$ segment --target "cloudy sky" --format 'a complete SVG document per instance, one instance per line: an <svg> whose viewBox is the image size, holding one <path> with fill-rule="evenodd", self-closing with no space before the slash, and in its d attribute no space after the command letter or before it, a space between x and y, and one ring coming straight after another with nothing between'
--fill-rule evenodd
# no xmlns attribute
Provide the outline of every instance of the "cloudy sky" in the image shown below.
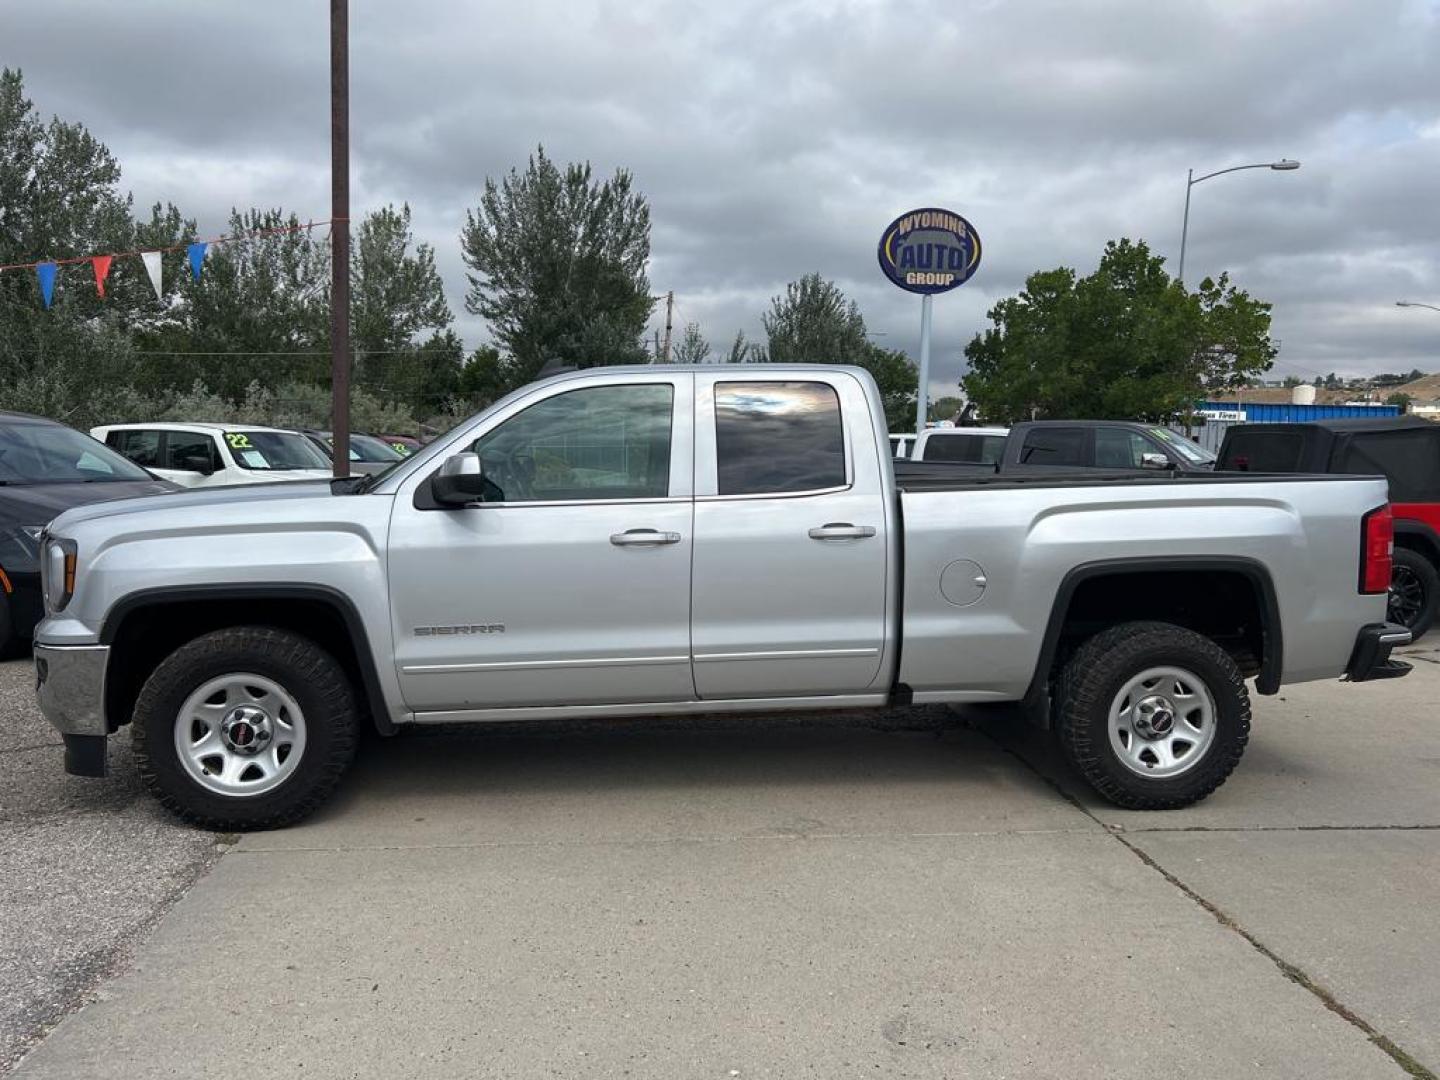
<svg viewBox="0 0 1440 1080"><path fill-rule="evenodd" d="M601 173L629 167L653 207L653 288L676 291L678 322L696 321L719 349L739 330L758 338L761 312L788 280L817 269L859 302L877 341L918 354L919 301L882 279L874 252L883 225L911 206L942 205L966 215L985 241L977 277L935 302L934 392L954 385L966 341L986 324L985 310L1035 270L1065 264L1089 272L1108 238L1139 237L1176 262L1187 174L1292 157L1299 172L1241 171L1194 188L1186 275L1192 280L1227 269L1241 286L1274 302L1279 375L1440 368L1440 312L1394 307L1397 299L1440 302L1440 0L729 0L705 3L652 0L404 0L352 0L353 210L408 200L421 238L434 245L461 331L472 346L486 339L484 323L463 312L465 281L457 234L487 175L501 175L541 142L556 160L590 160ZM139 204L168 199L217 232L231 206L280 206L308 219L328 216L328 5L321 0L45 2L0 10L0 62L20 66L39 110L82 121L118 155Z"/></svg>

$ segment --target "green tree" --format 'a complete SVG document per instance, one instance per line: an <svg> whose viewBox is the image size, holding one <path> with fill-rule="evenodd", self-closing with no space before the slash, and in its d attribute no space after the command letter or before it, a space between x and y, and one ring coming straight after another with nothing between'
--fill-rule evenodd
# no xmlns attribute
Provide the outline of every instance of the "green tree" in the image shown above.
<svg viewBox="0 0 1440 1080"><path fill-rule="evenodd" d="M0 264L66 259L179 242L193 234L193 225L182 221L173 207L154 209L150 221L139 225L131 217L131 198L120 190L120 166L107 149L81 125L56 118L44 124L25 93L20 71L0 68ZM130 331L160 317L166 306L155 301L138 258L114 263L106 288L109 299L99 298L89 262L66 264L57 272L51 309L44 309L35 273L29 269L0 272L0 381L6 404L84 423L133 380L137 369Z"/></svg>
<svg viewBox="0 0 1440 1080"><path fill-rule="evenodd" d="M357 231L353 248L351 284L352 344L358 353L388 353L408 349L425 331L443 331L453 320L436 266L433 249L427 244L413 242L410 207L406 203L398 211L391 204L366 215Z"/></svg>
<svg viewBox="0 0 1440 1080"><path fill-rule="evenodd" d="M465 361L459 379L457 395L471 411L483 408L525 381L494 345L479 346Z"/></svg>
<svg viewBox="0 0 1440 1080"><path fill-rule="evenodd" d="M672 351L672 361L678 364L703 364L711 353L711 345L703 335L698 324L693 322L687 324L679 341Z"/></svg>
<svg viewBox="0 0 1440 1080"><path fill-rule="evenodd" d="M870 344L865 353L854 362L868 371L875 380L879 389L889 431L913 431L916 413L918 386L918 373L915 365L903 351L886 349Z"/></svg>
<svg viewBox="0 0 1440 1080"><path fill-rule="evenodd" d="M859 363L869 347L864 320L856 303L847 299L838 286L813 272L787 285L785 295L772 298L770 311L761 317L767 337L765 359L775 363L825 363L844 364Z"/></svg>
<svg viewBox="0 0 1440 1080"><path fill-rule="evenodd" d="M1108 243L1096 271L1083 279L1065 267L1031 274L1021 294L1000 301L987 314L995 326L976 336L964 350L970 369L960 384L988 419L1009 422L1032 418L1127 418L1166 419L1187 413L1197 398L1246 383L1269 368L1275 352L1269 336L1270 306L1231 286L1227 276L1203 281L1194 293L1165 273L1162 258L1152 255L1145 243L1126 240Z"/></svg>
<svg viewBox="0 0 1440 1080"><path fill-rule="evenodd" d="M468 211L460 242L470 284L466 297L467 310L486 319L500 348L510 356L511 378L524 382L551 360L580 367L646 361L642 338L653 304L646 268L650 250L650 215L645 197L634 190L631 174L622 169L603 182L594 181L589 163L556 167L540 146L523 173L513 169L499 184L487 177L478 208Z"/></svg>
<svg viewBox="0 0 1440 1080"><path fill-rule="evenodd" d="M1402 414L1408 412L1410 406L1414 400L1413 396L1407 393L1398 391L1389 395L1385 400L1386 405L1398 406Z"/></svg>
<svg viewBox="0 0 1440 1080"><path fill-rule="evenodd" d="M903 352L881 348L869 341L859 306L846 298L838 286L813 272L787 285L784 297L772 297L771 310L762 317L768 344L755 358L776 363L830 363L858 365L869 371L879 386L890 429L899 431L912 424L919 381L915 367Z"/></svg>
<svg viewBox="0 0 1440 1080"><path fill-rule="evenodd" d="M726 358L726 363L735 364L754 362L755 358L756 346L747 342L743 331L737 331Z"/></svg>

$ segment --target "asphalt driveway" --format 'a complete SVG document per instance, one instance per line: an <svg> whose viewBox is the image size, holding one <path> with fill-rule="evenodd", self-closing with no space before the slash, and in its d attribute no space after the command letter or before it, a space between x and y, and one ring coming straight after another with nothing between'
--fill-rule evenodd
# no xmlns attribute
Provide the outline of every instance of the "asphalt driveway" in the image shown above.
<svg viewBox="0 0 1440 1080"><path fill-rule="evenodd" d="M236 842L171 825L136 789L123 739L115 740L115 776L103 783L63 777L58 746L31 709L26 667L0 665L0 881L0 1038L21 1077L680 1076L1157 1077L1403 1077L1440 1069L1440 812L1440 650L1422 648L1410 679L1375 685L1310 684L1258 702L1254 739L1237 775L1203 806L1164 815L1127 814L1098 803L1025 731L936 709L797 719L780 717L433 733L371 743L337 799L305 825Z"/></svg>

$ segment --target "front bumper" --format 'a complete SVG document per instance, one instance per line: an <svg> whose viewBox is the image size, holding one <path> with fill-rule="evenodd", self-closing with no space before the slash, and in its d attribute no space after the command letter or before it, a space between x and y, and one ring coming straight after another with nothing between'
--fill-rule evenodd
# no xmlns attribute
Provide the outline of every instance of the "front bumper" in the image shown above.
<svg viewBox="0 0 1440 1080"><path fill-rule="evenodd" d="M1389 658L1393 648L1409 644L1412 638L1411 630L1397 624L1368 624L1359 631L1354 649L1346 669L1346 679L1355 682L1402 677L1410 672L1411 664Z"/></svg>
<svg viewBox="0 0 1440 1080"><path fill-rule="evenodd" d="M41 710L49 721L64 736L66 771L76 775L101 776L105 775L105 741L108 731L104 708L106 672L110 648L102 645L62 646L35 644L34 649L37 679L37 696Z"/></svg>

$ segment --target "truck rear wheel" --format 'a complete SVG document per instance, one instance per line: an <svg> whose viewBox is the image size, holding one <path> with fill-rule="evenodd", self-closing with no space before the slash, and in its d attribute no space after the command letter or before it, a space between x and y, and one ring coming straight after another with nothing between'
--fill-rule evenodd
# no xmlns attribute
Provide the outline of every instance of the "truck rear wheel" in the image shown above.
<svg viewBox="0 0 1440 1080"><path fill-rule="evenodd" d="M193 824L221 831L244 831L280 827L303 819L327 798L354 757L358 723L352 690L344 671L332 656L303 636L275 628L244 626L210 632L182 646L155 669L141 690L133 713L132 732L139 772L165 807Z"/></svg>
<svg viewBox="0 0 1440 1080"><path fill-rule="evenodd" d="M1388 596L1387 619L1409 628L1415 641L1429 630L1435 619L1440 601L1440 575L1429 560L1416 551L1398 547L1394 550L1392 577Z"/></svg>
<svg viewBox="0 0 1440 1080"><path fill-rule="evenodd" d="M1221 785L1237 765L1248 740L1251 710L1243 676L1231 657L1210 640L1185 628L1165 623L1133 621L1102 632L1081 646L1063 669L1054 697L1055 727L1064 756L1103 797L1126 809L1172 809L1197 803Z"/></svg>

